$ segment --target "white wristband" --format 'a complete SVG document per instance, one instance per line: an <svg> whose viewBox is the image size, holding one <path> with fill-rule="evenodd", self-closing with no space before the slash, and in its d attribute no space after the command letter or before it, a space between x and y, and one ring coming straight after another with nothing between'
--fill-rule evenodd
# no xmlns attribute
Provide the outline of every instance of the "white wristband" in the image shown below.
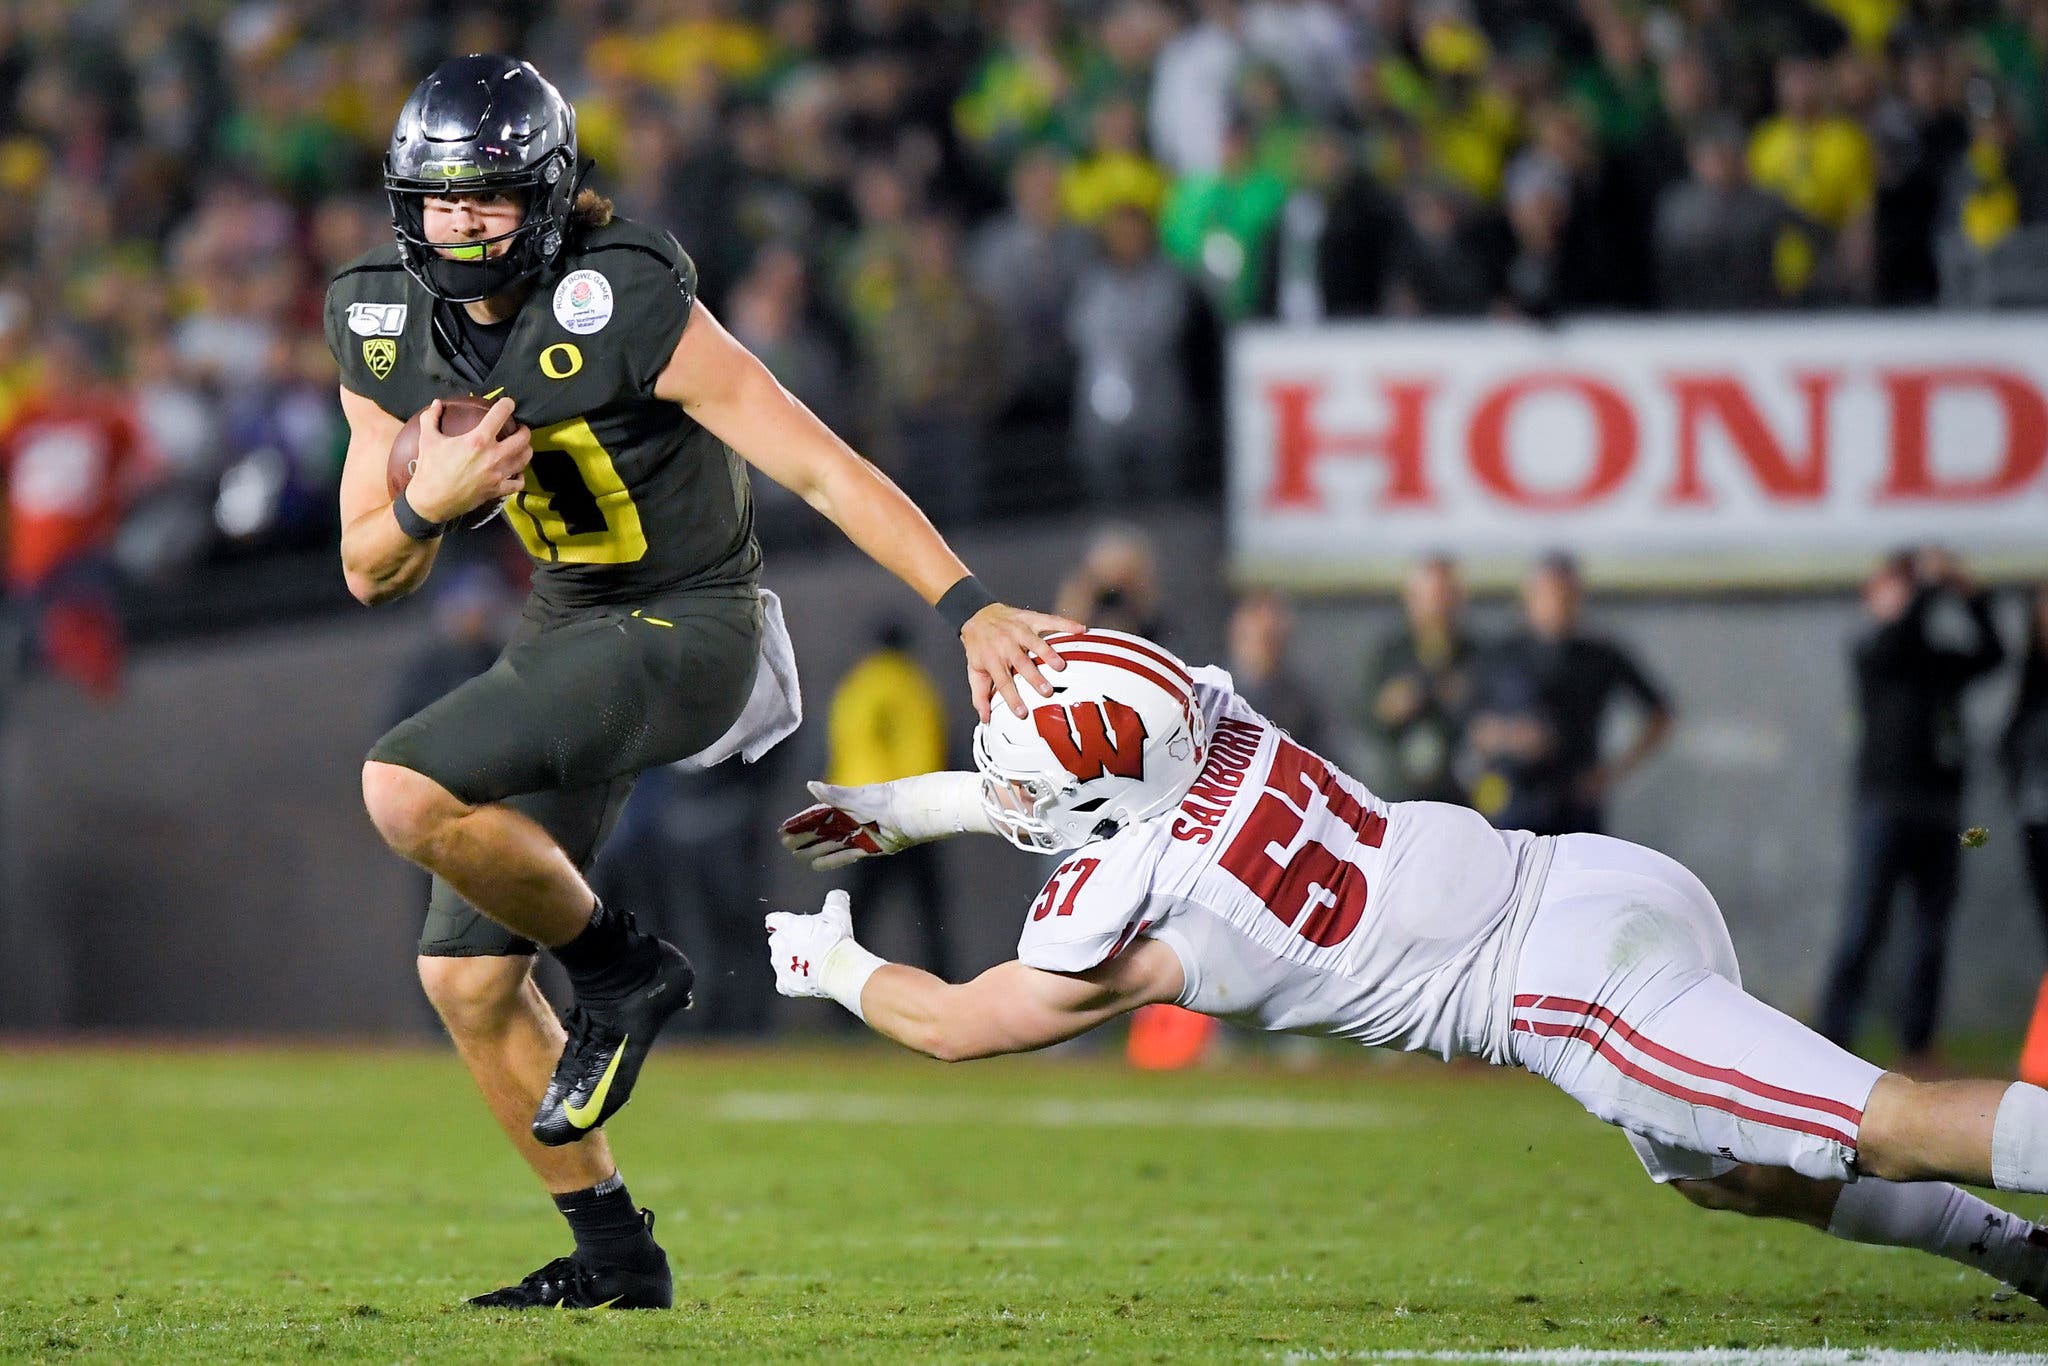
<svg viewBox="0 0 2048 1366"><path fill-rule="evenodd" d="M839 941L828 951L818 973L819 983L828 995L865 1023L865 1016L861 1004L862 993L869 978L887 961L869 951L850 937Z"/></svg>
<svg viewBox="0 0 2048 1366"><path fill-rule="evenodd" d="M961 833L994 833L981 800L981 778L979 773L944 771L901 779L887 784L889 801L884 823L916 843Z"/></svg>

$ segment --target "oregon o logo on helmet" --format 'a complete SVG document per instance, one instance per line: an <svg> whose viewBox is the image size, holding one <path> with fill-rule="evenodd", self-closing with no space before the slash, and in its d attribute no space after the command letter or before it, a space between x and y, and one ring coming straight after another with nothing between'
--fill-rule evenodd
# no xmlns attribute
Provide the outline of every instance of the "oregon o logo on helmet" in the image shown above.
<svg viewBox="0 0 2048 1366"><path fill-rule="evenodd" d="M558 284L553 296L553 312L561 326L576 335L589 335L602 329L609 321L613 313L614 300L612 286L602 273L588 269L579 269L568 274Z"/></svg>
<svg viewBox="0 0 2048 1366"><path fill-rule="evenodd" d="M563 380L578 374L583 367L583 355L574 343L555 343L542 350L538 359L539 368L546 377L552 380Z"/></svg>
<svg viewBox="0 0 2048 1366"><path fill-rule="evenodd" d="M1148 734L1144 719L1135 709L1113 698L1101 701L1038 707L1031 712L1032 724L1062 767L1084 784L1109 774L1128 779L1142 779L1144 772L1144 747Z"/></svg>

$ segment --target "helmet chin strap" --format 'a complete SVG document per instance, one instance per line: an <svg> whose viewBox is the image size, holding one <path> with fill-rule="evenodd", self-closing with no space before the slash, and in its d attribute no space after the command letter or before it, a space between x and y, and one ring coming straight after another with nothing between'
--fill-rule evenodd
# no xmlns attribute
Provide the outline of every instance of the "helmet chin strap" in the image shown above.
<svg viewBox="0 0 2048 1366"><path fill-rule="evenodd" d="M488 298L517 283L533 272L519 268L516 251L508 251L501 256L478 261L453 259L433 253L424 264L437 293L450 300L477 301Z"/></svg>

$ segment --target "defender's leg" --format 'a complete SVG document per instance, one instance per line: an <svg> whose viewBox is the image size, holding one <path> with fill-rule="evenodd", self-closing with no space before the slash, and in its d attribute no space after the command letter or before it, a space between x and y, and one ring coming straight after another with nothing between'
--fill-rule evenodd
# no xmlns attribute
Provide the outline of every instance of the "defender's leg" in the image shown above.
<svg viewBox="0 0 2048 1366"><path fill-rule="evenodd" d="M1985 1271L2037 1295L2048 1291L2048 1251L2032 1225L1948 1185L1892 1185L1890 1180L1965 1179L2036 1191L2048 1183L2048 1092L2000 1083L1918 1084L1876 1068L1742 991L1720 914L1703 886L1680 866L1645 849L1578 838L1561 842L1519 965L1514 1016L1520 1061L1564 1088L1596 1115L1623 1128L1653 1179L1671 1183L1696 1204L1795 1220L1853 1241L1922 1248Z"/></svg>
<svg viewBox="0 0 2048 1366"><path fill-rule="evenodd" d="M1994 1277L2038 1299L2048 1294L2048 1232L1955 1186L1937 1182L1897 1184L1869 1177L1845 1184L1808 1177L1780 1168L1741 1165L1712 1178L1671 1181L1672 1188L1698 1206L1756 1217L1789 1219L1851 1242L1916 1249L1938 1255Z"/></svg>

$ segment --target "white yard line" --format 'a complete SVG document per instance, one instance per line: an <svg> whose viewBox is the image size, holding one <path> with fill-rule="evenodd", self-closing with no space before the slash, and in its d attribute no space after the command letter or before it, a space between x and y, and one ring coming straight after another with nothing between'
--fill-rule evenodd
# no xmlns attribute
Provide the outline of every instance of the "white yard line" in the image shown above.
<svg viewBox="0 0 2048 1366"><path fill-rule="evenodd" d="M2048 1363L2048 1354L1909 1349L1825 1348L1715 1348L1655 1351L1616 1349L1568 1348L1486 1352L1464 1351L1327 1351L1274 1353L1270 1358L1284 1363L1355 1362L1378 1363L1495 1363L1501 1366L1972 1366L2020 1366L2024 1363Z"/></svg>
<svg viewBox="0 0 2048 1366"><path fill-rule="evenodd" d="M1013 1098L943 1097L915 1094L755 1091L728 1091L711 1096L704 1114L713 1121L774 1123L838 1123L858 1125L999 1125L1033 1128L1115 1127L1274 1130L1333 1130L1388 1127L1404 1121L1394 1108L1372 1103L1249 1097L1195 1100L1028 1097Z"/></svg>

